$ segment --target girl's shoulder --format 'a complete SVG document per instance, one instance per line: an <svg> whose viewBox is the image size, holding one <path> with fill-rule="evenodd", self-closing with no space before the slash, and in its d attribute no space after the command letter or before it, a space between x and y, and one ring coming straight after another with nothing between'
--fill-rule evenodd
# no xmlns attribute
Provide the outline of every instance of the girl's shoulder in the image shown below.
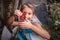
<svg viewBox="0 0 60 40"><path fill-rule="evenodd" d="M34 16L31 22L31 23L40 22L38 18L35 16Z"/></svg>
<svg viewBox="0 0 60 40"><path fill-rule="evenodd" d="M34 16L31 22L32 24L36 23L40 23L38 24L42 25L41 21L35 16Z"/></svg>

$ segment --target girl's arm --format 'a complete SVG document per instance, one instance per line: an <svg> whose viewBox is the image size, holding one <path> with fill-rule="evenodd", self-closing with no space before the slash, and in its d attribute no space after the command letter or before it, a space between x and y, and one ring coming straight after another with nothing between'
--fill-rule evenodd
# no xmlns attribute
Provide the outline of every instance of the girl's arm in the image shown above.
<svg viewBox="0 0 60 40"><path fill-rule="evenodd" d="M16 21L15 20L15 16L14 15L12 16L11 17L7 19L7 25L12 26L18 26L18 22Z"/></svg>
<svg viewBox="0 0 60 40"><path fill-rule="evenodd" d="M15 20L16 16L18 16L19 17L21 13L20 10L15 10L14 15L13 15L9 18L7 20L7 24L11 26L18 26L18 22L16 21Z"/></svg>
<svg viewBox="0 0 60 40"><path fill-rule="evenodd" d="M20 26L18 27L23 28L27 28L33 30L35 33L43 37L43 38L50 39L50 36L48 32L42 28L40 24L37 22L36 22L32 24L30 22L26 21L24 22L19 22L19 24ZM27 26L28 26L29 27L27 27Z"/></svg>
<svg viewBox="0 0 60 40"><path fill-rule="evenodd" d="M40 24L37 22L35 23L33 24L35 25L31 25L31 29L39 35L43 37L43 38L50 39L50 36L48 32L42 28Z"/></svg>

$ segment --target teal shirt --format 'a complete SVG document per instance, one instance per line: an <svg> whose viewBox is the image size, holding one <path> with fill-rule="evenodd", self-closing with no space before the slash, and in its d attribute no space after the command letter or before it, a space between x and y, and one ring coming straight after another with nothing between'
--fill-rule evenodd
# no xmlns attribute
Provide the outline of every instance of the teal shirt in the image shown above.
<svg viewBox="0 0 60 40"><path fill-rule="evenodd" d="M45 40L43 38L38 35L33 31L30 29L23 29L23 34L26 36L27 40ZM30 22L33 24L34 23L38 21L34 19ZM23 40L20 36L20 40L22 39ZM19 35L18 34L18 36L19 36Z"/></svg>

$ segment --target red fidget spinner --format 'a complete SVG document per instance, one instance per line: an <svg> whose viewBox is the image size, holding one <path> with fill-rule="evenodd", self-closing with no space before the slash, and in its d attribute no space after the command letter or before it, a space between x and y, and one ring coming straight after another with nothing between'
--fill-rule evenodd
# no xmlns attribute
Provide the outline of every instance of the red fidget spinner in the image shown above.
<svg viewBox="0 0 60 40"><path fill-rule="evenodd" d="M27 14L23 13L22 14L20 17L21 21L24 21L26 17L26 15Z"/></svg>

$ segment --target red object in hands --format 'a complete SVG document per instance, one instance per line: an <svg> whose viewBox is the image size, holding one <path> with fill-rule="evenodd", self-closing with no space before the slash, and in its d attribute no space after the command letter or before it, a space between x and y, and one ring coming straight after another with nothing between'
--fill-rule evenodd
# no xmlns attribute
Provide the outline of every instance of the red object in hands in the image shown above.
<svg viewBox="0 0 60 40"><path fill-rule="evenodd" d="M26 15L27 14L23 13L22 14L20 17L21 21L24 21L26 17Z"/></svg>

